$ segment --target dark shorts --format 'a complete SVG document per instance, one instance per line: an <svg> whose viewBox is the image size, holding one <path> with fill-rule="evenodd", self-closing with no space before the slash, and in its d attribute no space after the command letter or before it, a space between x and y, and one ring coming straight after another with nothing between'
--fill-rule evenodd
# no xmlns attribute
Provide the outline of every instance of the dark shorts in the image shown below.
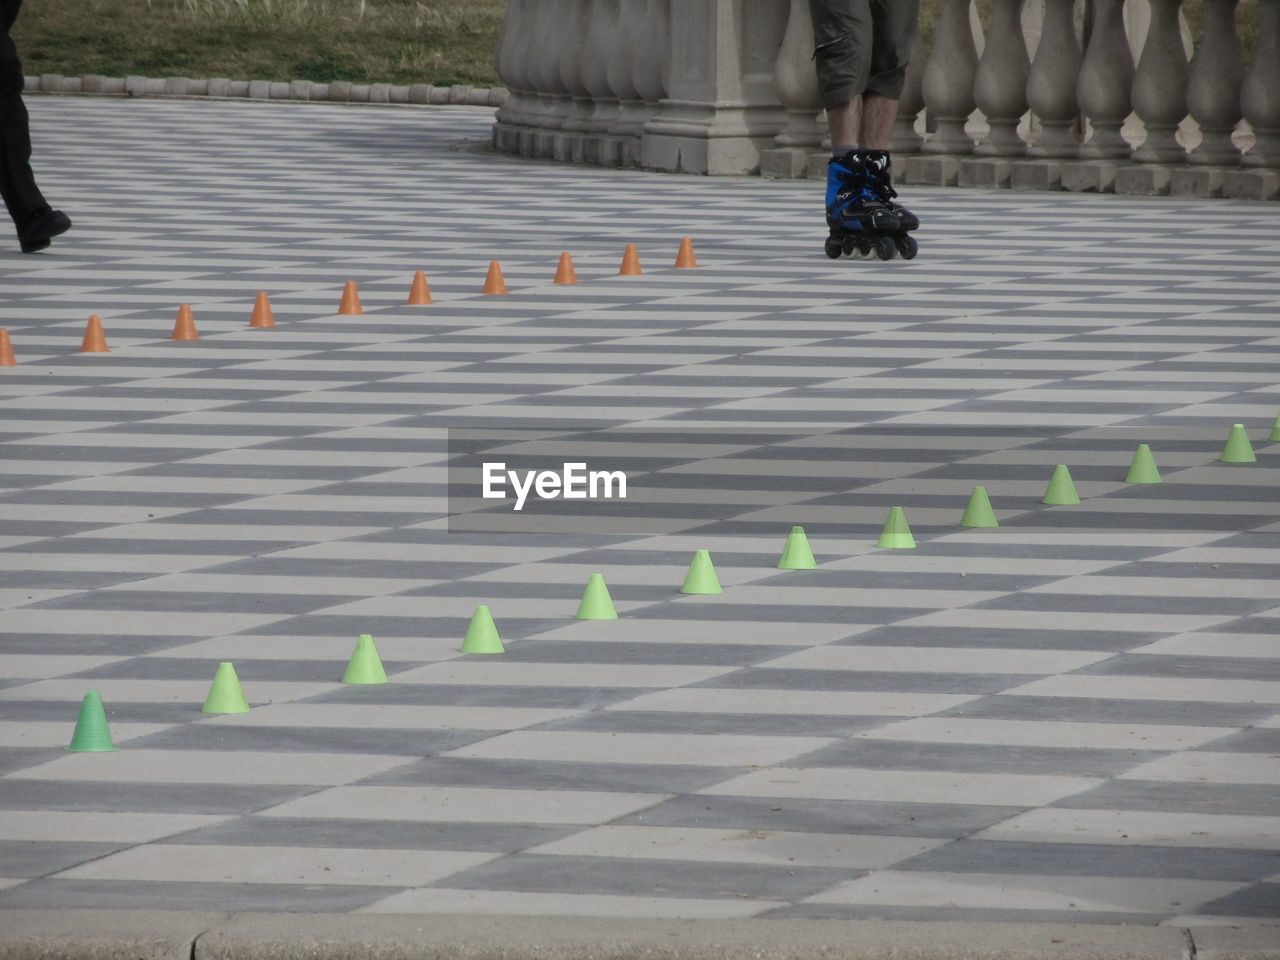
<svg viewBox="0 0 1280 960"><path fill-rule="evenodd" d="M815 35L815 63L823 107L834 107L865 93L876 94L895 100L900 99L911 45L917 28L918 0L809 0Z"/></svg>

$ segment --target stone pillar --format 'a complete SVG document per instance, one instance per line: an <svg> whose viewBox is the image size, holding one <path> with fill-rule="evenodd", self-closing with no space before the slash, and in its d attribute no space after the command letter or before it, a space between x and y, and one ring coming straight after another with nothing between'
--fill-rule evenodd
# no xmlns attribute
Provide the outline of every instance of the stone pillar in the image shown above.
<svg viewBox="0 0 1280 960"><path fill-rule="evenodd" d="M1071 128L1078 115L1076 90L1081 63L1081 57L1074 26L1074 0L1045 0L1041 38L1028 77L1027 100L1043 129L1027 154L1040 158L1074 157L1078 146Z"/></svg>
<svg viewBox="0 0 1280 960"><path fill-rule="evenodd" d="M1132 95L1134 109L1146 126L1147 138L1133 154L1133 160L1145 163L1182 163L1186 157L1184 149L1175 139L1178 125L1186 115L1186 91L1188 67L1179 28L1179 9L1181 0L1151 0L1151 21L1135 74Z"/></svg>
<svg viewBox="0 0 1280 960"><path fill-rule="evenodd" d="M975 75L974 98L977 106L987 118L990 128L987 137L976 146L974 152L979 155L1012 157L1025 155L1026 145L1018 135L1017 127L1028 106L1026 92L1030 63L1020 23L1021 0L993 0L991 25L987 34L984 50Z"/></svg>
<svg viewBox="0 0 1280 960"><path fill-rule="evenodd" d="M526 74L526 64L531 53L527 44L521 42L526 11L538 5L538 0L509 0L499 37L495 57L495 67L508 91L508 99L497 111L493 138L495 147L504 152L519 152L521 127L530 121L536 98Z"/></svg>
<svg viewBox="0 0 1280 960"><path fill-rule="evenodd" d="M1253 128L1257 140L1243 157L1242 163L1249 166L1280 168L1280 0L1259 0L1260 14L1259 31L1252 62L1246 74L1242 91L1243 114Z"/></svg>
<svg viewBox="0 0 1280 960"><path fill-rule="evenodd" d="M777 97L787 112L787 125L774 139L774 147L761 153L761 175L785 178L795 178L805 176L809 155L820 150L824 131L818 119L821 108L817 79L812 57L815 40L808 0L790 0L789 18L775 65L774 78Z"/></svg>
<svg viewBox="0 0 1280 960"><path fill-rule="evenodd" d="M1091 137L1079 148L1078 157L1090 159L1122 159L1130 157L1131 147L1121 134L1122 127L1131 110L1130 95L1133 80L1134 66L1123 18L1124 0L1094 0L1093 22L1077 85L1077 101L1092 125Z"/></svg>
<svg viewBox="0 0 1280 960"><path fill-rule="evenodd" d="M970 24L970 0L943 0L935 30L932 48L925 67L922 83L924 101L929 113L936 121L936 132L923 144L924 153L965 155L972 153L973 143L965 131L965 124L976 105L973 91L978 59Z"/></svg>
<svg viewBox="0 0 1280 960"><path fill-rule="evenodd" d="M773 89L773 65L785 27L787 9L772 0L680 0L671 5L671 56L667 96L661 103L657 114L645 124L641 147L642 165L659 170L720 174L744 174L758 171L761 151L770 147L785 117Z"/></svg>

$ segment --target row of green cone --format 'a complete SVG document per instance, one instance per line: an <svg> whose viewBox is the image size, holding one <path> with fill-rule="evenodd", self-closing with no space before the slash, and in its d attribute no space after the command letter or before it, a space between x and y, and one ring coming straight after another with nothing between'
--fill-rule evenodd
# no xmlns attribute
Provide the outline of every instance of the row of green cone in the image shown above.
<svg viewBox="0 0 1280 960"><path fill-rule="evenodd" d="M80 752L115 751L99 692L91 690L85 694L69 750ZM250 708L232 662L221 662L201 712L212 714L247 713ZM351 684L381 684L389 682L371 635L361 634L341 682ZM477 606L459 652L470 654L497 654L506 652L488 606ZM680 591L687 595L713 595L723 593L709 551L702 548L695 553ZM618 616L602 574L591 574L576 613L576 619L609 620ZM779 569L796 570L816 569L817 564L802 526L792 527L777 565ZM891 549L911 549L916 546L902 507L892 506L876 546ZM984 486L975 486L959 525L966 527L995 527L999 525ZM1041 503L1048 505L1074 505L1080 502L1067 466L1057 465ZM1162 483L1150 446L1141 443L1134 454L1125 483ZM1235 424L1219 459L1230 464L1257 462L1243 425ZM1268 439L1280 442L1280 416Z"/></svg>

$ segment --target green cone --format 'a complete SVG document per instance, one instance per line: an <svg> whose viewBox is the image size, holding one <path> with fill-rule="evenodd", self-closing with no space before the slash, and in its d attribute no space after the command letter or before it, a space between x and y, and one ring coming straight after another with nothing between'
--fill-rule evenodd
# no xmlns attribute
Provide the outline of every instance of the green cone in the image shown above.
<svg viewBox="0 0 1280 960"><path fill-rule="evenodd" d="M1135 452L1128 472L1125 478L1125 483L1160 483L1162 480L1148 444L1140 444Z"/></svg>
<svg viewBox="0 0 1280 960"><path fill-rule="evenodd" d="M978 485L973 490L959 525L966 527L998 527L998 522L984 486Z"/></svg>
<svg viewBox="0 0 1280 960"><path fill-rule="evenodd" d="M1270 442L1280 442L1280 415L1278 415L1274 423L1269 439Z"/></svg>
<svg viewBox="0 0 1280 960"><path fill-rule="evenodd" d="M575 616L579 619L592 620L616 620L618 616L602 574L596 573L590 576Z"/></svg>
<svg viewBox="0 0 1280 960"><path fill-rule="evenodd" d="M461 653L478 654L497 654L504 653L505 649L500 639L498 630L487 605L478 605L466 633L461 649Z"/></svg>
<svg viewBox="0 0 1280 960"><path fill-rule="evenodd" d="M1055 469L1045 494L1041 502L1048 505L1072 505L1079 504L1080 500L1067 466L1059 464Z"/></svg>
<svg viewBox="0 0 1280 960"><path fill-rule="evenodd" d="M363 634L358 637L357 644L342 679L343 684L384 684L389 682L371 635Z"/></svg>
<svg viewBox="0 0 1280 960"><path fill-rule="evenodd" d="M1253 463L1257 460L1244 427L1242 424L1234 424L1219 459L1223 463Z"/></svg>
<svg viewBox="0 0 1280 960"><path fill-rule="evenodd" d="M722 594L722 589L708 550L699 548L694 555L680 592L686 594L697 594L701 595Z"/></svg>
<svg viewBox="0 0 1280 960"><path fill-rule="evenodd" d="M250 708L232 663L223 661L219 666L209 693L202 709L202 713L215 714L232 714L249 712Z"/></svg>
<svg viewBox="0 0 1280 960"><path fill-rule="evenodd" d="M117 750L112 741L100 695L96 690L90 690L84 695L78 719L68 751L85 752L109 752Z"/></svg>
<svg viewBox="0 0 1280 960"><path fill-rule="evenodd" d="M777 565L778 569L795 570L811 570L817 567L816 561L802 526L797 525L792 527Z"/></svg>
<svg viewBox="0 0 1280 960"><path fill-rule="evenodd" d="M916 545L905 516L903 508L894 505L891 509L876 546L881 548L900 549L913 549Z"/></svg>

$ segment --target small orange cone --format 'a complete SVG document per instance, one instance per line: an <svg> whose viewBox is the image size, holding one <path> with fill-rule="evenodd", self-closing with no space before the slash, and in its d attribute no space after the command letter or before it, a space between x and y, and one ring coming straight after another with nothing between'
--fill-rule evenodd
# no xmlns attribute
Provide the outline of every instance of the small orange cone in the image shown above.
<svg viewBox="0 0 1280 960"><path fill-rule="evenodd" d="M99 316L92 314L89 319L80 352L109 352L105 339Z"/></svg>
<svg viewBox="0 0 1280 960"><path fill-rule="evenodd" d="M12 366L17 365L8 332L6 328L0 328L0 366Z"/></svg>
<svg viewBox="0 0 1280 960"><path fill-rule="evenodd" d="M690 238L684 237L681 241L674 267L679 269L694 268L698 266L694 254Z"/></svg>
<svg viewBox="0 0 1280 960"><path fill-rule="evenodd" d="M639 275L642 273L635 244L627 244L624 253L623 261L618 275Z"/></svg>
<svg viewBox="0 0 1280 960"><path fill-rule="evenodd" d="M427 305L432 303L428 284L423 271L419 270L415 274L412 281L407 305Z"/></svg>
<svg viewBox="0 0 1280 960"><path fill-rule="evenodd" d="M338 311L338 315L362 315L363 313L355 282L348 279L345 284Z"/></svg>
<svg viewBox="0 0 1280 960"><path fill-rule="evenodd" d="M560 256L554 284L573 285L578 283L570 254L567 252L563 252Z"/></svg>
<svg viewBox="0 0 1280 960"><path fill-rule="evenodd" d="M182 304L179 308L171 339L182 341L193 341L199 339L195 326L192 312L188 304Z"/></svg>
<svg viewBox="0 0 1280 960"><path fill-rule="evenodd" d="M506 294L507 290L503 278L500 266L497 261L491 261L484 286L482 292L484 294Z"/></svg>
<svg viewBox="0 0 1280 960"><path fill-rule="evenodd" d="M269 302L267 292L258 292L249 327L267 328L275 326L273 314Z"/></svg>

